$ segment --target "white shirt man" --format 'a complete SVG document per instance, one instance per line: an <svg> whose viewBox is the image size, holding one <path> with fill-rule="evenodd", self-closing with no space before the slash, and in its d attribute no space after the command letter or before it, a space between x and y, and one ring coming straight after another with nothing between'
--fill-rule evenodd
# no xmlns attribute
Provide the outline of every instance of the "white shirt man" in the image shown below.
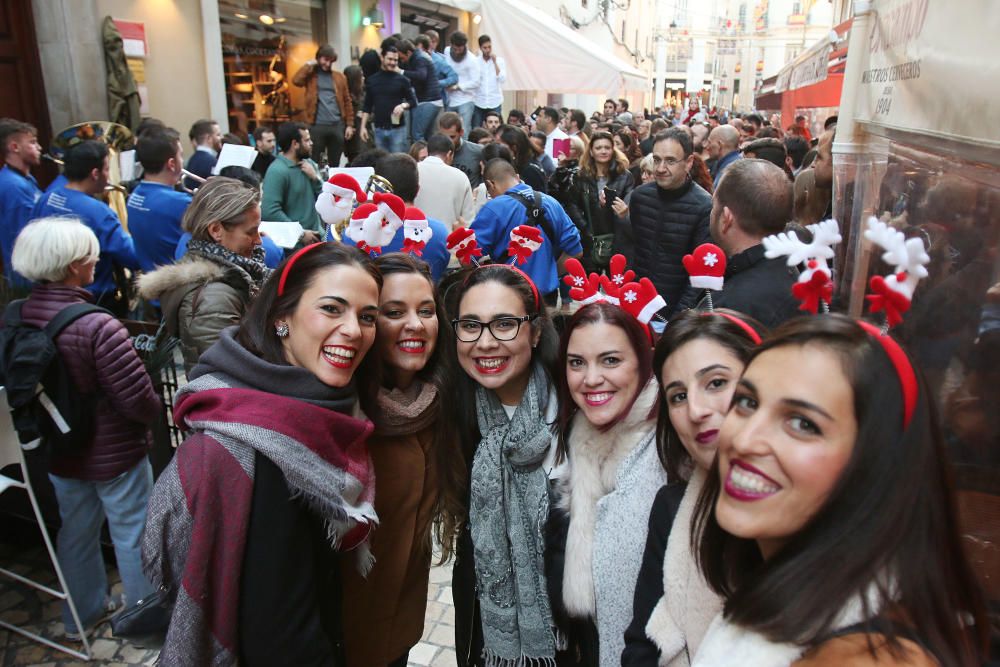
<svg viewBox="0 0 1000 667"><path fill-rule="evenodd" d="M468 51L467 45L459 45L453 44L444 51L449 64L460 78L456 87L449 91L449 107L453 108L470 103L474 103L476 95L481 84L482 68L480 59Z"/></svg>
<svg viewBox="0 0 1000 667"><path fill-rule="evenodd" d="M501 106L503 99L501 85L505 82L507 72L504 58L492 54L492 43L488 36L484 35L479 38L480 55L477 60L481 68L481 82L475 96L475 106L481 110L495 109Z"/></svg>
<svg viewBox="0 0 1000 667"><path fill-rule="evenodd" d="M462 171L452 166L453 145L450 139L443 135L433 135L428 140L428 157L417 164L419 176L420 188L413 203L430 218L440 220L451 229L470 224L474 215L473 198L469 179Z"/></svg>
<svg viewBox="0 0 1000 667"><path fill-rule="evenodd" d="M559 114L557 110L551 107L546 107L541 110L536 121L536 126L538 130L546 134L545 152L554 160L558 160L554 150L554 140L559 139L565 139L569 136L559 127L560 123Z"/></svg>

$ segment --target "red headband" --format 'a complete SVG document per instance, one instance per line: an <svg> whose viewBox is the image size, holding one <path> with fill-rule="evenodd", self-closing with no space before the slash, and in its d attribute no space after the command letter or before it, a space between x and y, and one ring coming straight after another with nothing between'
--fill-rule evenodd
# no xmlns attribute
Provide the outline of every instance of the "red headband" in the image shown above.
<svg viewBox="0 0 1000 667"><path fill-rule="evenodd" d="M523 271L518 267L508 264L484 264L474 269L465 280L463 284L467 284L473 273L483 268L490 267L498 267L502 266L512 270L521 275L529 285L533 294L536 313L540 313L541 307L539 293L535 284L531 278Z"/></svg>
<svg viewBox="0 0 1000 667"><path fill-rule="evenodd" d="M762 340L758 332L746 322L735 316L730 314L714 310L710 311L703 311L701 314L705 316L715 315L723 317L740 327L756 345L760 345Z"/></svg>
<svg viewBox="0 0 1000 667"><path fill-rule="evenodd" d="M305 254L314 248L322 245L326 242L318 242L305 246L297 251L289 258L282 271L279 282L277 294L279 297L283 295L287 278L292 266Z"/></svg>
<svg viewBox="0 0 1000 667"><path fill-rule="evenodd" d="M904 405L904 430L908 428L915 409L918 392L917 378L909 359L905 352L895 340L887 334L883 333L879 328L867 322L858 320L858 325L879 342L895 368L901 387Z"/></svg>

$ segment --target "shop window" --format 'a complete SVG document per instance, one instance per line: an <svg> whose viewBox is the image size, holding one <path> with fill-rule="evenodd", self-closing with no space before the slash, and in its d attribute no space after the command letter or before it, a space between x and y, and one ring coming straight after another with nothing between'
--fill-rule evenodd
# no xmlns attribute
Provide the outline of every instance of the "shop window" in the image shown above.
<svg viewBox="0 0 1000 667"><path fill-rule="evenodd" d="M303 63L314 58L317 48L327 40L324 0L220 0L219 9L226 91L230 131L244 136L261 124L274 127L289 120L302 120L305 90L292 85L291 78Z"/></svg>

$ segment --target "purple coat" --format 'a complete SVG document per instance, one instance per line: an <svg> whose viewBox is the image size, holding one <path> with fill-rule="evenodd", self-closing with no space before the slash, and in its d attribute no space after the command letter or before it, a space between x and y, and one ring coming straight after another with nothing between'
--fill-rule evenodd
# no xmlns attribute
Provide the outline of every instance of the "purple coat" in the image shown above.
<svg viewBox="0 0 1000 667"><path fill-rule="evenodd" d="M68 326L57 338L57 348L77 388L84 393L99 392L95 407L95 432L92 444L82 449L80 457L53 457L48 471L60 477L94 481L107 481L133 468L146 454L149 444L147 425L159 414L160 402L141 360L132 347L128 332L118 320L109 314L96 313L83 316ZM22 308L22 321L42 328L62 309L69 304L94 301L92 295L82 288L48 284L36 285Z"/></svg>

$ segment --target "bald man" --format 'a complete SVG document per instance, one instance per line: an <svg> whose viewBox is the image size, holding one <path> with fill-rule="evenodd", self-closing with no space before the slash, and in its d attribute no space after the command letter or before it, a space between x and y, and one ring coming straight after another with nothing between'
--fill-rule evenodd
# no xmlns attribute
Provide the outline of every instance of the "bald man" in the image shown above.
<svg viewBox="0 0 1000 667"><path fill-rule="evenodd" d="M739 148L740 132L733 125L721 125L711 131L706 142L706 146L709 156L716 161L712 171L713 181L713 187L717 188L724 170L733 162L742 158Z"/></svg>

